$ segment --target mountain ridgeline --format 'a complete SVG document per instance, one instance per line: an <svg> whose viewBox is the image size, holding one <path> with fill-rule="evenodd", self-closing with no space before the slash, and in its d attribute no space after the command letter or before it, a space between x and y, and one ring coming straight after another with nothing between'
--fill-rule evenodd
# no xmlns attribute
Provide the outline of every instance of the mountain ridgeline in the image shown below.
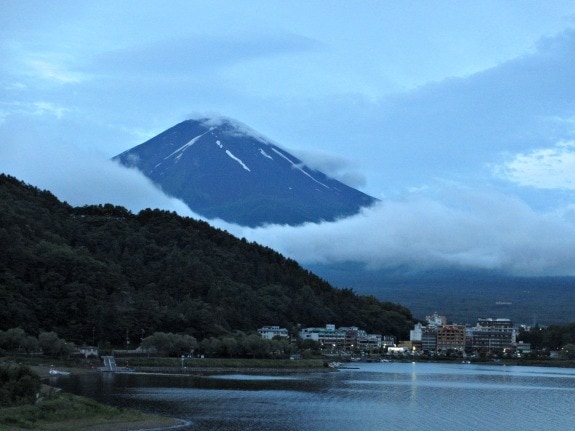
<svg viewBox="0 0 575 431"><path fill-rule="evenodd" d="M226 221L245 226L257 226L265 224L280 224L297 225L307 222L331 221L358 213L361 208L372 205L376 199L308 167L300 160L241 124L227 119L212 120L204 119L184 121L142 144L116 156L115 160L128 167L136 168L162 188L164 192L185 202L192 211L209 219L220 218Z"/></svg>
<svg viewBox="0 0 575 431"><path fill-rule="evenodd" d="M0 296L3 302L0 312L0 330L21 326L28 334L37 334L41 331L56 331L60 337L77 343L108 342L114 345L125 345L126 336L134 342L157 331L187 333L199 339L240 331L252 331L264 325L279 325L292 329L299 325L320 326L331 323L341 326L359 326L371 332L406 337L413 320L409 310L399 305L356 294L351 289L336 289L320 278L269 248L237 238L204 222L182 217L170 212L148 209L134 215L124 208L111 205L76 207L61 202L49 192L27 185L12 177L0 173Z"/></svg>

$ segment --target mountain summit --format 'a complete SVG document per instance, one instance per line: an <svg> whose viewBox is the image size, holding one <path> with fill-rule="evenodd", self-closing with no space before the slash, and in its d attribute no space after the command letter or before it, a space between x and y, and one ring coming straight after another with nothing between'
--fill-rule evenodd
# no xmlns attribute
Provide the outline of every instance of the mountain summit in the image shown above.
<svg viewBox="0 0 575 431"><path fill-rule="evenodd" d="M137 168L170 195L184 201L191 210L207 218L218 218L241 225L254 227L266 224L283 224L296 225L308 222L330 221L355 214L363 207L373 204L376 199L308 167L300 160L240 123L227 119L207 119L187 120L172 127L140 145L113 157L125 166Z"/></svg>

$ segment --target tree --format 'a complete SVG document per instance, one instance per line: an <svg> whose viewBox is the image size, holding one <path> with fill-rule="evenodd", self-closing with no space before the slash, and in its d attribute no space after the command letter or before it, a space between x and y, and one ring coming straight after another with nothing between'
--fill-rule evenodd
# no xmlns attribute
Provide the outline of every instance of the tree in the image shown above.
<svg viewBox="0 0 575 431"><path fill-rule="evenodd" d="M182 335L170 333L156 332L150 336L145 338L142 342L142 348L147 349L154 348L161 354L169 356L179 356L183 354L189 354L193 350L195 350L198 346L197 340L193 336L187 335Z"/></svg>
<svg viewBox="0 0 575 431"><path fill-rule="evenodd" d="M29 354L39 350L39 345L38 341L35 337L29 336L20 328L12 328L5 331L0 331L0 349L12 352L25 353Z"/></svg>
<svg viewBox="0 0 575 431"><path fill-rule="evenodd" d="M238 354L239 350L239 345L237 340L233 337L223 337L222 340L222 346L226 354L230 357L232 357Z"/></svg>
<svg viewBox="0 0 575 431"><path fill-rule="evenodd" d="M177 335L174 340L174 346L173 344L174 353L178 355L185 354L189 354L198 347L198 343L196 339L192 336L188 335Z"/></svg>
<svg viewBox="0 0 575 431"><path fill-rule="evenodd" d="M62 357L69 356L73 352L74 348L73 343L67 343L64 339L60 339L57 333L53 332L43 332L39 334L38 341L44 355L54 357Z"/></svg>
<svg viewBox="0 0 575 431"><path fill-rule="evenodd" d="M41 383L39 376L26 366L0 365L0 406L10 406L33 403L36 398L36 394L40 391Z"/></svg>
<svg viewBox="0 0 575 431"><path fill-rule="evenodd" d="M270 344L269 340L265 340L260 336L256 334L251 334L244 339L243 342L244 349L247 354L251 355L255 358L256 357L264 358L268 354L270 350Z"/></svg>
<svg viewBox="0 0 575 431"><path fill-rule="evenodd" d="M11 328L4 332L0 332L0 346L6 350L12 352L16 352L21 351L23 343L24 343L27 336L24 330L20 328Z"/></svg>
<svg viewBox="0 0 575 431"><path fill-rule="evenodd" d="M223 346L222 342L217 338L213 337L203 339L200 345L201 350L207 355L210 356L218 356L222 353Z"/></svg>

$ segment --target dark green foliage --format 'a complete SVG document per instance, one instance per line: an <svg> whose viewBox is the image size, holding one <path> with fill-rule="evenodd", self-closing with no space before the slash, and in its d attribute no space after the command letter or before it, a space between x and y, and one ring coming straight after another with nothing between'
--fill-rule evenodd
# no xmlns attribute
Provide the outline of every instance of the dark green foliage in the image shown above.
<svg viewBox="0 0 575 431"><path fill-rule="evenodd" d="M58 335L54 332L41 332L38 338L38 342L41 348L44 355L51 357L67 357L73 352L74 348L73 343L68 343L64 340L58 337Z"/></svg>
<svg viewBox="0 0 575 431"><path fill-rule="evenodd" d="M0 365L0 406L12 406L16 405L29 404L34 402L36 398L36 394L39 392L41 384L39 376L27 367L18 365Z"/></svg>
<svg viewBox="0 0 575 431"><path fill-rule="evenodd" d="M144 421L148 418L145 414L137 411L118 408L97 403L93 400L63 392L59 392L51 395L35 405L27 405L0 410L0 429L22 429L71 431L81 429L100 429L96 424L102 424L101 429L114 429L114 424ZM165 424L167 428L170 424L169 419ZM121 425L115 427L120 430Z"/></svg>
<svg viewBox="0 0 575 431"><path fill-rule="evenodd" d="M0 351L19 354L30 354L39 351L39 345L38 340L34 337L28 336L25 331L20 328L12 328L5 331L0 331Z"/></svg>
<svg viewBox="0 0 575 431"><path fill-rule="evenodd" d="M412 315L405 307L357 295L349 289L335 289L326 282L273 250L235 237L204 222L182 217L166 211L148 209L134 215L124 208L111 205L100 205L75 208L60 202L50 193L24 184L11 176L0 175L0 294L4 301L0 311L0 330L17 327L32 335L54 331L62 338L77 344L110 343L116 346L137 346L142 338L156 332L185 333L199 339L222 336L240 330L249 332L264 325L275 324L294 329L299 325L318 326L333 323L339 326L358 326L368 331L404 338L411 325Z"/></svg>
<svg viewBox="0 0 575 431"><path fill-rule="evenodd" d="M517 337L518 341L522 341L531 344L532 350L537 350L544 349L548 351L551 350L559 350L568 345L575 345L575 322L564 325L551 325L547 327L540 327L537 325L529 330L521 330Z"/></svg>
<svg viewBox="0 0 575 431"><path fill-rule="evenodd" d="M170 333L157 332L152 335L142 340L142 348L147 349L156 349L161 354L168 356L172 356L189 355L198 345L197 340L193 337L189 335L182 335Z"/></svg>

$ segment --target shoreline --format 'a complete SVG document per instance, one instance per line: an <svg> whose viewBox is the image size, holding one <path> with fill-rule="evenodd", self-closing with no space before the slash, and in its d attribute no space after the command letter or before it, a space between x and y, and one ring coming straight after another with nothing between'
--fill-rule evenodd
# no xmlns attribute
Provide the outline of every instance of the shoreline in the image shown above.
<svg viewBox="0 0 575 431"><path fill-rule="evenodd" d="M290 368L256 367L184 367L183 369L178 367L167 367L139 366L127 371L121 371L114 372L120 374L132 373L147 374L159 374L182 375L195 374L195 375L218 374L266 374L275 375L320 373L333 372L337 368L321 367L316 367L300 368L296 367ZM101 371L97 369L72 367L29 366L34 371L43 379L57 378L59 375L50 374L50 369L53 368L71 375L94 374L108 373L105 371Z"/></svg>
<svg viewBox="0 0 575 431"><path fill-rule="evenodd" d="M182 368L172 367L135 367L133 372L143 374L159 374L182 375L230 374L245 374L256 375L260 374L273 375L300 374L319 373L333 372L337 369L327 367L291 368L255 367L186 367Z"/></svg>
<svg viewBox="0 0 575 431"><path fill-rule="evenodd" d="M146 413L136 409L131 409L141 415L141 419L127 419L121 410L116 417L99 417L83 419L71 419L59 421L41 423L37 429L44 431L56 430L101 431L154 431L175 430L190 425L190 421L182 419ZM54 368L70 375L80 375L101 373L96 369L92 368L68 367L66 366L56 367L41 365L29 367L39 375L43 383L41 392L45 394L61 392L61 389L51 384L53 380L57 379L62 376L50 374L50 369ZM10 430L19 431L23 431L30 428L9 428ZM7 429L0 423L0 430Z"/></svg>

